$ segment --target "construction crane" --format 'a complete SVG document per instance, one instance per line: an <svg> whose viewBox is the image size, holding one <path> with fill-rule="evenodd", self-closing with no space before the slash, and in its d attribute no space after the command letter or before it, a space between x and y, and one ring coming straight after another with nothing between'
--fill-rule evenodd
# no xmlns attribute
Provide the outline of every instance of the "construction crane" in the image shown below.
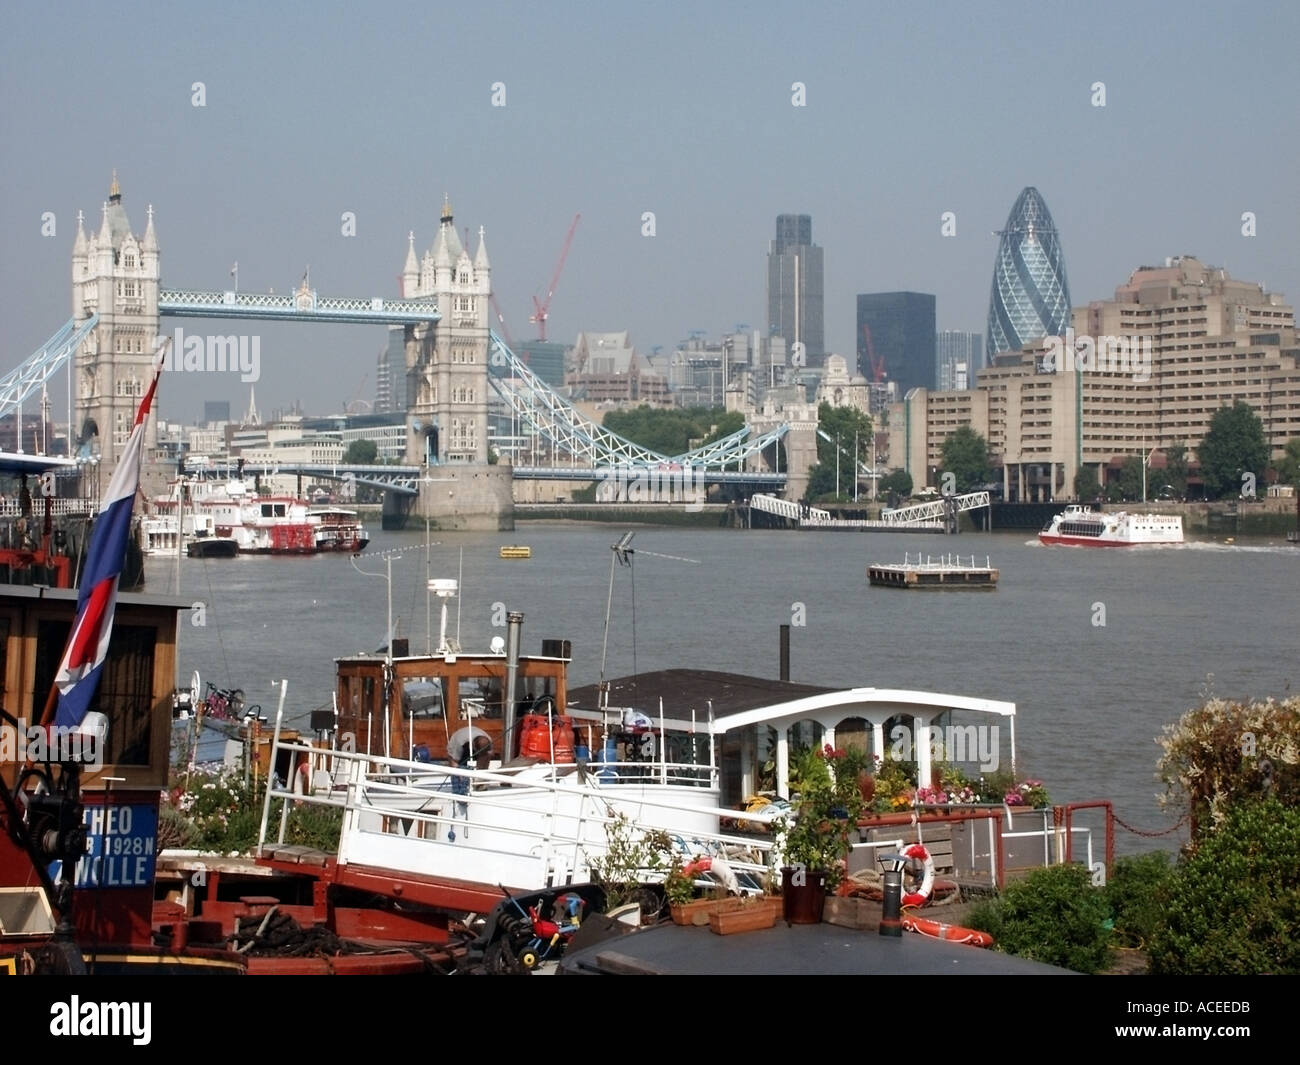
<svg viewBox="0 0 1300 1065"><path fill-rule="evenodd" d="M865 323L861 327L864 351L867 356L871 370L873 383L881 385L884 381L886 373L885 359L875 354L871 330L869 324Z"/></svg>
<svg viewBox="0 0 1300 1065"><path fill-rule="evenodd" d="M502 335L509 347L517 354L519 354L518 349L509 330L496 299L495 293L490 293L489 298L490 304L498 320Z"/></svg>
<svg viewBox="0 0 1300 1065"><path fill-rule="evenodd" d="M546 325L549 315L549 307L562 272L576 227L580 218L580 214L575 214L565 240L544 300L539 302L535 295L533 299L535 310L529 321L537 325L539 342L546 342Z"/></svg>

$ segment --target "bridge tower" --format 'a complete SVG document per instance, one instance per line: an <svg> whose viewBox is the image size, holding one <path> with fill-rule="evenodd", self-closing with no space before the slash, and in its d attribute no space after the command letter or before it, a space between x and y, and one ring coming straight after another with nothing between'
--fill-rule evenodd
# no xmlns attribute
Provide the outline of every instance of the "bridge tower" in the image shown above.
<svg viewBox="0 0 1300 1065"><path fill-rule="evenodd" d="M491 270L482 227L473 259L457 235L450 203L445 198L436 239L418 262L411 233L401 279L404 299L428 298L437 305L442 319L434 325L405 326L408 408L407 417L407 463L431 467L427 484L421 486L419 513L436 519L440 528L513 528L510 468L489 464L488 376Z"/></svg>
<svg viewBox="0 0 1300 1065"><path fill-rule="evenodd" d="M151 204L143 239L133 235L122 201L121 187L114 172L99 231L87 238L80 211L72 256L73 316L78 325L97 312L100 322L75 353L75 439L72 443L73 455L96 461L83 481L83 491L98 498L103 492L131 432L135 411L149 383L158 327L159 253ZM146 429L146 448L152 448L157 438L153 418Z"/></svg>

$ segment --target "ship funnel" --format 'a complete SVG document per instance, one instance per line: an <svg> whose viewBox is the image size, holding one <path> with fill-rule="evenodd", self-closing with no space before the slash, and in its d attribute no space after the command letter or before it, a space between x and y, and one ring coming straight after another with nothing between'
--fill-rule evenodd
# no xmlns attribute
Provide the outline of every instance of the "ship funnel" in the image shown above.
<svg viewBox="0 0 1300 1065"><path fill-rule="evenodd" d="M518 670L521 642L521 632L524 616L523 612L509 612L507 616L506 657L506 682L503 744L502 760L507 763L513 756L515 719L516 715Z"/></svg>

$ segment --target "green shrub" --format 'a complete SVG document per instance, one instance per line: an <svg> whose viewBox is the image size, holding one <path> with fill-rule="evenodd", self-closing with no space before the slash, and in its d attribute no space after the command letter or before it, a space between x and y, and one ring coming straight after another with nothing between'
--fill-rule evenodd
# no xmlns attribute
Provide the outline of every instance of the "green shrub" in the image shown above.
<svg viewBox="0 0 1300 1065"><path fill-rule="evenodd" d="M998 950L1083 973L1096 973L1108 964L1111 953L1108 906L1102 890L1092 886L1090 871L1079 863L1035 869L1025 879L1010 883L998 897L972 909L966 924L992 934Z"/></svg>
<svg viewBox="0 0 1300 1065"><path fill-rule="evenodd" d="M1300 811L1273 799L1231 804L1221 827L1202 839L1195 851L1180 862L1170 880L1164 923L1154 932L1149 951L1153 974L1300 974Z"/></svg>
<svg viewBox="0 0 1300 1065"><path fill-rule="evenodd" d="M1104 891L1105 897L1114 920L1115 931L1123 937L1125 942L1141 947L1148 943L1164 919L1164 902L1173 872L1171 856L1168 852L1158 851L1135 856L1122 857L1116 860Z"/></svg>

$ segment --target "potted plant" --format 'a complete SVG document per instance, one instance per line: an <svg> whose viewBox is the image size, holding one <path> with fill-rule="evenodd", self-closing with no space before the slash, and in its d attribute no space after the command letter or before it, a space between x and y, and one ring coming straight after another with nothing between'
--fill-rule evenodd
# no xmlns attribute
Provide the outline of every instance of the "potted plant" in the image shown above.
<svg viewBox="0 0 1300 1065"><path fill-rule="evenodd" d="M863 746L850 745L843 748L843 757L837 764L837 768L842 767L852 780L856 780L863 803L869 806L874 798L875 786L875 771L878 758L872 756Z"/></svg>
<svg viewBox="0 0 1300 1065"><path fill-rule="evenodd" d="M801 789L793 803L794 820L782 823L782 886L785 919L789 923L819 923L825 895L835 890L845 876L845 863L851 847L850 833L855 829L863 804L856 773L846 767L844 752L828 746L809 752L800 760L799 775Z"/></svg>

